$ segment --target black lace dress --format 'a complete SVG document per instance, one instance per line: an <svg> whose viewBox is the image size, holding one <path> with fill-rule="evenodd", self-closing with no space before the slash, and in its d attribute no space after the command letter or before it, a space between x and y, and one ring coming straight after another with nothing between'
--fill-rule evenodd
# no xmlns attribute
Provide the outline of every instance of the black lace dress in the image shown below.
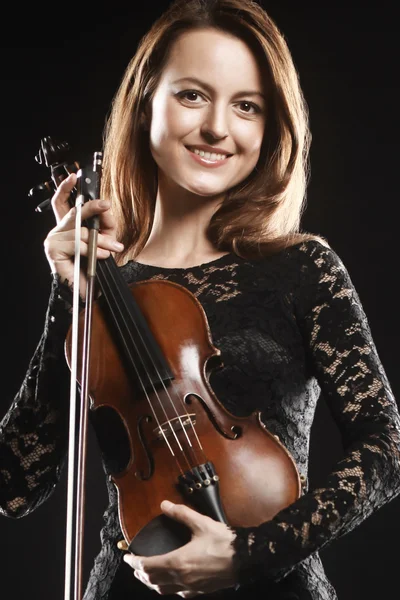
<svg viewBox="0 0 400 600"><path fill-rule="evenodd" d="M168 279L184 286L198 298L206 312L215 346L221 350L224 366L211 374L210 383L219 399L231 413L242 417L258 409L268 429L279 437L293 457L305 482L302 497L259 527L236 529L235 549L241 584L238 590L231 589L207 596L225 600L247 598L275 600L334 600L337 595L325 575L318 551L336 538L352 530L373 512L396 496L400 490L400 421L398 409L372 339L366 317L347 271L335 252L315 240L289 248L271 257L249 261L230 254L206 264L186 269L171 269L145 265L132 261L121 268L127 282L149 279ZM72 318L65 304L70 298L65 288L54 278L44 331L21 388L0 426L0 510L4 515L17 518L30 513L53 492L66 456L70 373L65 361L63 343ZM116 489L109 482L109 503L101 533L102 548L95 561L85 593L84 600L128 600L160 597L136 580L116 544L122 537L118 521ZM341 434L345 453L320 489L307 490L307 471L310 429L321 390ZM104 455L105 472L110 468Z"/></svg>

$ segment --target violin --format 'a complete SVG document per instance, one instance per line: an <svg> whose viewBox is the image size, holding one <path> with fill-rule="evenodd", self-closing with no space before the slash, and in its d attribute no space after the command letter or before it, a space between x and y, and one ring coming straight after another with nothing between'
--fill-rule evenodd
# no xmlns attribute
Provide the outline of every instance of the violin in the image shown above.
<svg viewBox="0 0 400 600"><path fill-rule="evenodd" d="M123 278L113 258L98 260L96 276L101 293L93 304L88 385L91 411L110 410L130 450L125 465L109 475L118 492L118 512L124 540L120 547L139 555L148 556L169 552L188 542L191 534L188 528L161 513L160 504L164 499L189 505L197 511L233 527L253 527L271 519L301 495L301 481L294 460L283 444L264 426L259 411L243 418L234 416L218 400L209 383L210 372L221 362L221 351L214 346L205 312L198 300L185 288L171 281L149 280L128 285ZM40 160L51 168L52 180L38 187L40 192L54 190L65 177L80 165L69 156L69 145L56 143L50 138L43 138ZM71 329L65 340L66 361L71 365ZM37 210L42 211L50 207L50 198L46 198ZM84 309L79 315L79 330L84 328Z"/></svg>

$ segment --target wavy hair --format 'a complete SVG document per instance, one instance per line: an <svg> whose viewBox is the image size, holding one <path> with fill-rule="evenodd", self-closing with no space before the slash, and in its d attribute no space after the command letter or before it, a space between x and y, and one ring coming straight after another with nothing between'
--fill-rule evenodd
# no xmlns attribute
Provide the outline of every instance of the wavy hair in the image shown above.
<svg viewBox="0 0 400 600"><path fill-rule="evenodd" d="M274 22L259 4L251 0L175 0L155 22L139 43L135 54L129 63L113 101L104 132L104 162L102 182L102 196L111 200L118 230L118 237L126 249L117 259L122 262L139 254L148 239L153 221L157 188L157 166L151 154L148 134L143 123L145 108L152 100L172 45L179 35L193 29L213 28L233 35L245 42L255 55L267 86L269 96L267 100L267 124L258 162L251 174L242 182L228 191L222 203L210 220L207 235L218 250L232 251L245 258L267 255L306 239L320 237L300 232L300 223L306 200L306 193L309 175L309 148L311 138L308 121L308 110L300 85L298 75L285 39Z"/></svg>

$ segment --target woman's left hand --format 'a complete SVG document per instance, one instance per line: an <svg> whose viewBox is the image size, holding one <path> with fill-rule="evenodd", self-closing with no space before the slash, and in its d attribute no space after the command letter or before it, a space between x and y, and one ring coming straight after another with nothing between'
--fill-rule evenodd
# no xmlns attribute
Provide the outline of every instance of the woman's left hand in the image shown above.
<svg viewBox="0 0 400 600"><path fill-rule="evenodd" d="M192 537L190 542L178 549L166 554L149 557L138 556L128 553L124 556L124 560L134 569L134 575L143 583L160 594L176 594L184 598L191 598L199 594L209 593L226 588L233 587L237 581L233 564L234 549L231 544L235 537L234 533L225 525L199 513L184 505L174 504L168 501L163 501L160 506L164 514L171 518L184 524L192 530Z"/></svg>

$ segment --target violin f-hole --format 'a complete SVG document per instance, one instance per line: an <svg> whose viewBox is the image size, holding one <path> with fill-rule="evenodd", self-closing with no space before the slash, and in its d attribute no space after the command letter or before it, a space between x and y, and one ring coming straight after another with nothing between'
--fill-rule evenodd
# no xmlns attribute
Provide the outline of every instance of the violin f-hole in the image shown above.
<svg viewBox="0 0 400 600"><path fill-rule="evenodd" d="M242 428L236 424L231 427L231 433L228 432L221 427L216 416L213 412L209 407L206 401L199 395L195 393L190 393L185 396L184 400L185 404L190 405L193 403L193 398L197 399L205 410L207 414L213 425L221 435L228 439L234 440L242 435Z"/></svg>

